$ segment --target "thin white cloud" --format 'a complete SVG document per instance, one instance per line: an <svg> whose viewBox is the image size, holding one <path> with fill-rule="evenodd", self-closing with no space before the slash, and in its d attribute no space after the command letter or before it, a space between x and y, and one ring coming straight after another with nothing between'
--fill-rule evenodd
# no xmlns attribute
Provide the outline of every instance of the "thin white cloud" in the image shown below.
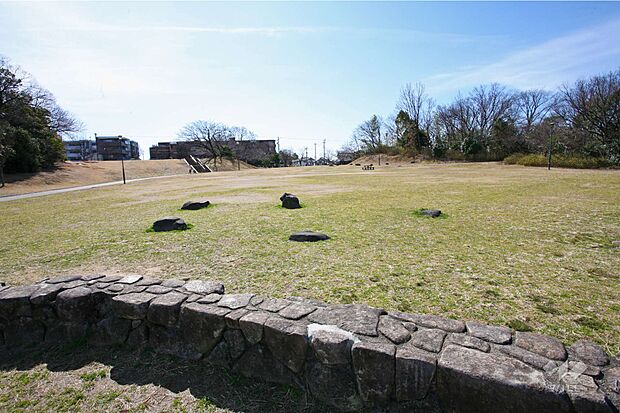
<svg viewBox="0 0 620 413"><path fill-rule="evenodd" d="M497 82L517 88L554 88L562 83L572 81L577 77L597 71L596 65L617 55L616 61L620 63L620 43L617 36L620 31L620 20L614 20L609 22L548 41L540 44L511 54L496 62L462 69L458 71L432 76L424 80L433 94L451 93L485 83Z"/></svg>

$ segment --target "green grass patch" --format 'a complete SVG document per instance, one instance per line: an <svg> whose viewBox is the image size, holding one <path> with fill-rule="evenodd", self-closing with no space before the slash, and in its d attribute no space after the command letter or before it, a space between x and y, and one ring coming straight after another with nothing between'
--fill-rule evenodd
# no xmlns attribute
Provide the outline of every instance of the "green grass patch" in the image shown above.
<svg viewBox="0 0 620 413"><path fill-rule="evenodd" d="M111 391L107 391L95 394L94 398L97 405L103 406L108 404L112 402L118 398L122 394L121 391L117 390L109 390Z"/></svg>
<svg viewBox="0 0 620 413"><path fill-rule="evenodd" d="M81 380L85 382L91 382L101 378L105 378L107 375L107 371L104 369L94 371L85 373L80 376Z"/></svg>
<svg viewBox="0 0 620 413"><path fill-rule="evenodd" d="M527 323L521 320L515 319L508 321L507 325L516 331L527 332L533 331L534 329Z"/></svg>

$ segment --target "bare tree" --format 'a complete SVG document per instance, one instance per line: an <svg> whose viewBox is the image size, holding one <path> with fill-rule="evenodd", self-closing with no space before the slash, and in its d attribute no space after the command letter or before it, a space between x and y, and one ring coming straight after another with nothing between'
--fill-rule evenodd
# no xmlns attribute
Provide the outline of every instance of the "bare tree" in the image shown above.
<svg viewBox="0 0 620 413"><path fill-rule="evenodd" d="M553 100L553 95L551 92L539 89L533 89L519 92L516 97L516 108L518 123L524 133L528 135L534 126L538 124L549 115L552 108Z"/></svg>
<svg viewBox="0 0 620 413"><path fill-rule="evenodd" d="M238 141L249 140L255 140L257 136L254 132L249 130L246 127L242 127L234 126L229 128L230 133L231 137L236 138L234 139Z"/></svg>
<svg viewBox="0 0 620 413"><path fill-rule="evenodd" d="M372 151L378 149L382 144L381 134L382 122L381 118L374 114L369 120L362 122L354 131L352 137L356 145L362 149L368 151Z"/></svg>
<svg viewBox="0 0 620 413"><path fill-rule="evenodd" d="M579 131L586 132L592 141L589 148L616 161L620 161L620 69L604 75L594 76L586 80L579 80L572 86L565 85L561 87L555 106L555 110L567 124Z"/></svg>
<svg viewBox="0 0 620 413"><path fill-rule="evenodd" d="M407 83L401 90L399 99L397 105L397 111L402 111L406 112L411 120L417 128L427 131L432 121L432 113L435 106L434 100L430 97L429 97L423 84L418 82L413 85Z"/></svg>
<svg viewBox="0 0 620 413"><path fill-rule="evenodd" d="M206 151L208 160L212 160L215 165L219 157L221 164L223 162L223 158L227 152L226 142L231 135L230 130L226 125L215 122L203 120L199 120L190 123L183 127L177 137L182 140L198 143L204 147Z"/></svg>
<svg viewBox="0 0 620 413"><path fill-rule="evenodd" d="M506 88L496 83L489 85L482 85L475 88L470 95L469 99L475 114L476 123L480 136L481 143L488 149L490 145L491 131L496 121L511 116L510 112L513 106L514 98L512 93L508 92Z"/></svg>

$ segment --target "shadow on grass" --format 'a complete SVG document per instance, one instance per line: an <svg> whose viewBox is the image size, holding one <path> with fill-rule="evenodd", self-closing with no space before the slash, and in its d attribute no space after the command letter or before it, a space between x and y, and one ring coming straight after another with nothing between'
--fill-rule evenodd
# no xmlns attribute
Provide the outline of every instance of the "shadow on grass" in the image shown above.
<svg viewBox="0 0 620 413"><path fill-rule="evenodd" d="M104 348L88 347L80 342L60 347L41 346L17 351L10 351L0 346L0 371L22 370L27 371L43 363L47 363L47 370L54 372L70 372L88 365L93 362L98 362L111 367L110 378L119 385L144 385L151 384L165 388L177 394L187 390L198 400L208 400L218 407L241 412L322 412L329 410L325 405L307 397L306 393L299 389L281 385L267 383L237 375L223 368L210 365L202 361L187 361L169 356L154 353L148 349L133 349L126 347Z"/></svg>

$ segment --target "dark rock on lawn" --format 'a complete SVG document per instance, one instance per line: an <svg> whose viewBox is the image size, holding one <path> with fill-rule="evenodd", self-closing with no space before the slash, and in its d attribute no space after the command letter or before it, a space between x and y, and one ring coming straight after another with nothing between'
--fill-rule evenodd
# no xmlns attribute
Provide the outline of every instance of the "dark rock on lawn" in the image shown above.
<svg viewBox="0 0 620 413"><path fill-rule="evenodd" d="M320 233L311 231L304 231L298 232L290 235L288 239L292 241L303 242L314 242L318 241L327 240L331 238L325 234Z"/></svg>
<svg viewBox="0 0 620 413"><path fill-rule="evenodd" d="M435 218L440 216L441 215L441 211L440 210L432 209L422 209L418 212L422 215L423 215Z"/></svg>
<svg viewBox="0 0 620 413"><path fill-rule="evenodd" d="M156 232L170 231L177 230L187 230L187 225L183 219L176 217L164 217L154 222L153 226L153 230Z"/></svg>
<svg viewBox="0 0 620 413"><path fill-rule="evenodd" d="M210 204L211 203L207 200L204 200L200 201L189 201L184 203L181 208L183 210L198 210L203 208L207 208Z"/></svg>
<svg viewBox="0 0 620 413"><path fill-rule="evenodd" d="M52 323L47 327L45 335L45 341L49 343L56 343L69 342L82 339L87 336L89 325L87 322L55 322L57 323Z"/></svg>
<svg viewBox="0 0 620 413"><path fill-rule="evenodd" d="M239 330L228 330L224 332L224 339L228 345L229 354L232 359L235 360L241 356L245 350L246 346L246 342L244 338L243 333Z"/></svg>
<svg viewBox="0 0 620 413"><path fill-rule="evenodd" d="M301 208L299 200L296 196L290 193L285 193L279 198L282 202L282 207L288 209L296 209Z"/></svg>

